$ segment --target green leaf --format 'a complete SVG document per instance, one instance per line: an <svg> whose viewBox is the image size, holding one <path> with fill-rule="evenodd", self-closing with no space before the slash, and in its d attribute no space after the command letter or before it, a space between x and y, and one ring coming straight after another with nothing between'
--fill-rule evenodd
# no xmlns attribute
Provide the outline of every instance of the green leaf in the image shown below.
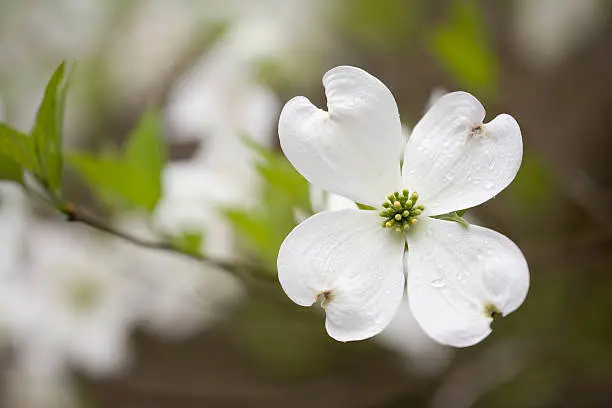
<svg viewBox="0 0 612 408"><path fill-rule="evenodd" d="M166 152L162 137L162 121L158 112L154 111L147 111L142 117L137 127L131 134L128 139L124 149L124 153L126 160L142 169L153 177L159 179L166 160Z"/></svg>
<svg viewBox="0 0 612 408"><path fill-rule="evenodd" d="M473 0L454 0L451 9L450 21L446 24L437 28L430 37L430 44L433 52L447 70L461 85L484 92L491 92L495 88L499 74L499 63L496 55L487 40L488 36L485 27L485 20L481 13L477 2Z"/></svg>
<svg viewBox="0 0 612 408"><path fill-rule="evenodd" d="M308 182L299 174L285 157L281 154L255 143L246 137L244 142L260 156L260 160L256 167L257 171L270 188L277 190L279 193L284 195L291 201L290 205L304 210L310 212L311 210Z"/></svg>
<svg viewBox="0 0 612 408"><path fill-rule="evenodd" d="M143 115L139 124L131 134L126 142L122 153L106 154L97 157L83 154L72 154L67 157L70 162L92 189L99 199L112 209L118 206L138 207L143 208L150 212L154 210L162 194L162 173L166 158L165 146L162 137L162 126L160 117L157 113L150 111Z"/></svg>
<svg viewBox="0 0 612 408"><path fill-rule="evenodd" d="M128 206L144 208L149 211L153 211L159 199L159 194L150 187L150 180L146 172L132 163L125 161L121 158L108 155L97 157L75 153L67 155L67 159L91 188L99 199L112 209L118 206Z"/></svg>
<svg viewBox="0 0 612 408"><path fill-rule="evenodd" d="M470 224L456 212L452 212L450 213L444 214L432 217L434 218L442 220L451 221L456 222L463 226L467 228ZM462 212L465 213L465 210Z"/></svg>
<svg viewBox="0 0 612 408"><path fill-rule="evenodd" d="M233 226L237 233L261 255L265 258L269 258L270 255L278 252L278 248L280 244L276 235L267 219L256 212L252 212L228 209L223 213Z"/></svg>
<svg viewBox="0 0 612 408"><path fill-rule="evenodd" d="M36 175L39 175L32 139L28 136L4 124L0 123L0 152L24 168Z"/></svg>
<svg viewBox="0 0 612 408"><path fill-rule="evenodd" d="M52 192L58 192L61 187L62 160L62 143L63 121L65 106L65 100L68 84L64 79L66 67L66 63L62 62L51 77L47 85L43 99L39 107L32 133L34 145L34 150L40 167L42 180Z"/></svg>
<svg viewBox="0 0 612 408"><path fill-rule="evenodd" d="M172 237L172 241L177 248L187 253L198 255L201 255L201 250L204 239L203 233L200 231L184 231L179 234Z"/></svg>
<svg viewBox="0 0 612 408"><path fill-rule="evenodd" d="M23 171L20 165L10 158L4 154L0 153L0 180L4 180L15 181L19 183L23 183Z"/></svg>
<svg viewBox="0 0 612 408"><path fill-rule="evenodd" d="M145 185L140 187L147 190L148 204L146 208L150 210L154 209L162 194L162 174L164 166L166 162L166 148L163 139L163 124L158 111L146 111L141 118L139 124L129 137L124 148L124 157L127 163L143 172L146 178Z"/></svg>
<svg viewBox="0 0 612 408"><path fill-rule="evenodd" d="M256 168L263 181L260 198L259 206L248 211L244 211L233 209L225 209L223 213L238 235L250 249L253 255L270 264L270 270L275 271L276 258L281 244L286 236L296 224L296 210L304 214L312 214L310 202L308 183L293 167L283 155L268 148L255 143L248 138L244 138L244 143L254 151L259 156Z"/></svg>

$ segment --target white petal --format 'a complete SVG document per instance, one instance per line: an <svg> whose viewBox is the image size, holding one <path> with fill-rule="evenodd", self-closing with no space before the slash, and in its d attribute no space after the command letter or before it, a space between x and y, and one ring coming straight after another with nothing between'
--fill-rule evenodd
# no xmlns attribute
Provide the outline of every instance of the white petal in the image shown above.
<svg viewBox="0 0 612 408"><path fill-rule="evenodd" d="M306 97L295 97L284 106L279 122L279 135L282 148L288 159L305 178L319 188L342 195L360 203L379 206L391 192L401 190L401 182L398 155L402 147L401 127L397 106L391 93L382 82L366 72L355 67L341 66L328 71L323 78L327 100L328 112L318 109Z"/></svg>
<svg viewBox="0 0 612 408"><path fill-rule="evenodd" d="M518 247L508 238L490 229L472 225L466 228L456 223L423 217L422 221L408 236L408 297L415 317L425 332L440 343L461 347L473 345L485 338L490 332L491 317L486 315L485 308L489 305L495 306L502 315L507 315L519 307L526 297L529 284L529 274L526 260Z"/></svg>
<svg viewBox="0 0 612 408"><path fill-rule="evenodd" d="M408 126L404 124L401 128L402 140L402 148L400 153L399 156L400 162L401 160L403 164L404 154L405 148L409 138L410 138L411 130Z"/></svg>
<svg viewBox="0 0 612 408"><path fill-rule="evenodd" d="M503 190L514 178L520 166L522 158L522 138L518 123L510 115L502 114L484 125L485 110L477 99L465 92L454 92L445 95L430 109L415 127L406 146L403 169L403 178L404 186L412 191L417 191L427 214L437 215L472 207L490 199Z"/></svg>
<svg viewBox="0 0 612 408"><path fill-rule="evenodd" d="M402 267L402 255L405 242L403 236L381 226L380 218L375 211L344 210L318 213L297 226L287 237L281 247L278 257L279 280L285 292L296 303L303 306L311 306L323 292L329 291L331 299L326 306L326 327L330 336L340 341L360 340L371 337L383 330L392 319L403 296L404 278Z"/></svg>

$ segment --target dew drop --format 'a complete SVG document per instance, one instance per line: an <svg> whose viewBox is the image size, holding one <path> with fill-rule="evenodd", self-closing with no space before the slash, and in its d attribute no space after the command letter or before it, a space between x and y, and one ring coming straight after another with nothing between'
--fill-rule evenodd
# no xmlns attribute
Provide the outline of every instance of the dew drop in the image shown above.
<svg viewBox="0 0 612 408"><path fill-rule="evenodd" d="M430 281L431 286L437 288L441 288L445 286L446 284L446 282L441 278L437 278Z"/></svg>

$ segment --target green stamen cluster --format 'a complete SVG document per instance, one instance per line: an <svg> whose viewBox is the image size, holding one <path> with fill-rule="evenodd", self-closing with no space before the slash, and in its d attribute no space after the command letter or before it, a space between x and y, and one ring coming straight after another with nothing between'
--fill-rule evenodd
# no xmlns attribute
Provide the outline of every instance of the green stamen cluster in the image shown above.
<svg viewBox="0 0 612 408"><path fill-rule="evenodd" d="M408 190L405 189L401 192L396 192L388 196L386 201L381 205L385 208L379 215L385 219L381 225L386 228L395 228L396 231L400 232L408 229L413 225L417 223L417 217L421 214L424 209L423 205L416 205L418 198L418 193L414 192L410 196Z"/></svg>

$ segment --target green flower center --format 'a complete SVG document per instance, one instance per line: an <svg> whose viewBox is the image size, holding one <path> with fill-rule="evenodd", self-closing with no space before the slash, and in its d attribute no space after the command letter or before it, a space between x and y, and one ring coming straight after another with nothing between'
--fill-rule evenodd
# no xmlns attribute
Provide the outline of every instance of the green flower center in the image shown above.
<svg viewBox="0 0 612 408"><path fill-rule="evenodd" d="M396 192L388 196L386 201L381 205L385 208L378 214L385 219L382 223L383 228L393 228L399 232L407 230L417 223L417 217L421 214L424 209L424 205L416 205L419 196L417 192L414 192L410 195L408 190L405 189L401 192Z"/></svg>

